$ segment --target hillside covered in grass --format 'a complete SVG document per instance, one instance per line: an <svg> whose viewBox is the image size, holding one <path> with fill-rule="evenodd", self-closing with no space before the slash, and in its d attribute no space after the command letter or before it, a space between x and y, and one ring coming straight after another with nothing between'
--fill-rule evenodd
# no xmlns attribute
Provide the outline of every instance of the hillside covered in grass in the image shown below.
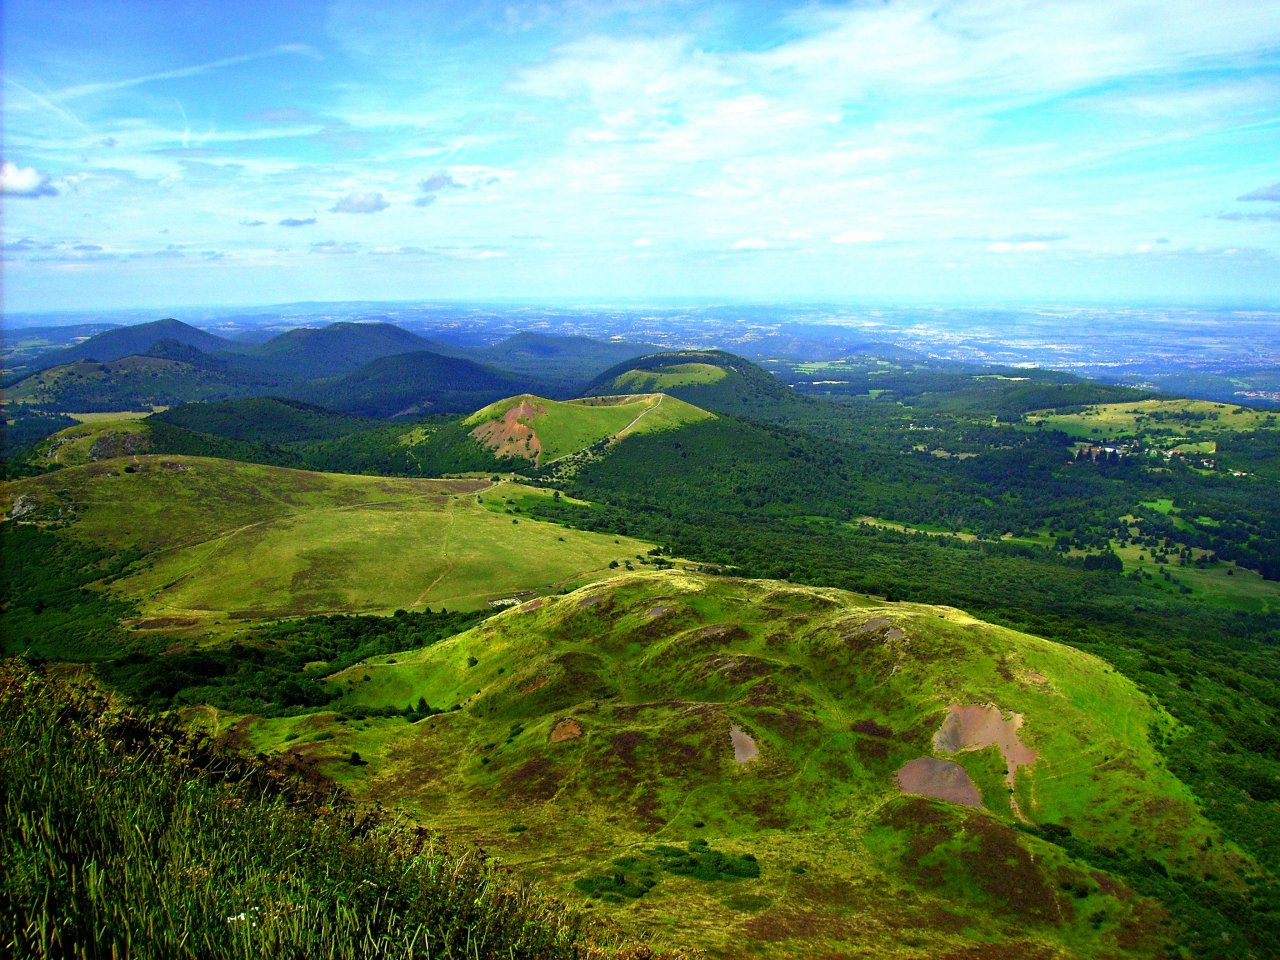
<svg viewBox="0 0 1280 960"><path fill-rule="evenodd" d="M452 850L433 835L354 807L304 767L243 761L175 728L114 707L107 702L13 659L0 664L0 950L13 957L410 958L573 960L653 957L647 948L610 946L611 940L557 903L516 880L477 851Z"/></svg>
<svg viewBox="0 0 1280 960"><path fill-rule="evenodd" d="M382 613L438 607L476 609L516 592L557 590L604 575L610 564L654 549L650 542L580 531L509 514L507 502L515 498L551 498L551 492L490 480L411 480L324 474L200 457L143 455L87 463L8 484L1 498L5 514L51 526L77 541L117 550L136 549L144 559L109 589L139 604L138 628L199 631L255 620L319 613Z"/></svg>
<svg viewBox="0 0 1280 960"><path fill-rule="evenodd" d="M659 353L622 362L601 374L584 389L583 396L604 396L622 394L661 392L713 412L745 416L764 416L766 411L788 410L798 402L787 385L754 363L721 350L680 350Z"/></svg>
<svg viewBox="0 0 1280 960"><path fill-rule="evenodd" d="M463 425L470 428L469 434L498 459L520 459L542 466L587 449L597 444L622 440L627 436L675 429L689 423L715 419L714 415L670 396L652 393L555 401L527 394L505 399L481 409L464 420Z"/></svg>
<svg viewBox="0 0 1280 960"><path fill-rule="evenodd" d="M977 621L954 609L889 603L836 590L672 572L623 575L554 599L536 599L443 642L358 663L325 679L341 696L323 712L259 720L237 728L249 748L304 756L359 794L406 809L423 822L479 843L575 896L604 901L627 928L659 930L665 943L698 945L718 956L837 954L856 945L878 957L916 957L985 944L1010 956L1153 957L1174 943L1238 942L1276 924L1274 913L1250 913L1248 891L1259 875L1250 858L1223 838L1160 758L1161 743L1190 735L1121 675L1089 654ZM397 710L420 699L441 712L411 724L370 714L369 709ZM366 766L343 762L355 750ZM1212 886L1213 904L1196 902Z"/></svg>

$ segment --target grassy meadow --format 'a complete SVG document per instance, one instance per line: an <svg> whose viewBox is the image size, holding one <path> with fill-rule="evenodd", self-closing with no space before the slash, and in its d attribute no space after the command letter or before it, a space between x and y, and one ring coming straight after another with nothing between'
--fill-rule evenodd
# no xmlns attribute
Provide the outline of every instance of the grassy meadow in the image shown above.
<svg viewBox="0 0 1280 960"><path fill-rule="evenodd" d="M1193 437L1203 434L1255 430L1278 424L1276 414L1232 404L1209 401L1179 399L1175 400L1145 400L1133 402L1091 405L1076 413L1033 412L1026 416L1029 423L1043 422L1045 426L1062 431L1071 436L1101 440L1157 434Z"/></svg>
<svg viewBox="0 0 1280 960"><path fill-rule="evenodd" d="M141 549L146 557L138 569L110 587L139 602L141 624L201 630L258 619L329 612L389 613L397 609L440 607L476 609L516 591L555 591L602 575L611 563L649 552L652 543L581 531L506 513L506 498L550 496L545 490L486 480L415 480L324 474L195 457L140 456L88 464L9 484L2 497L6 512L22 497L35 518L63 526L68 534L106 547Z"/></svg>

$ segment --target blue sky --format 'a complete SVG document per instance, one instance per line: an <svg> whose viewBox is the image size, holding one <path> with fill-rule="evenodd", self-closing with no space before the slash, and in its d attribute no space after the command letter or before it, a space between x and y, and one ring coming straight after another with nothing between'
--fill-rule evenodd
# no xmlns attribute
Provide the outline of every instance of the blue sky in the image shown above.
<svg viewBox="0 0 1280 960"><path fill-rule="evenodd" d="M918 0L847 3L693 2L638 0L415 2L4 0L3 214L5 311L358 299L602 299L708 297L732 300L1277 303L1280 299L1280 0Z"/></svg>

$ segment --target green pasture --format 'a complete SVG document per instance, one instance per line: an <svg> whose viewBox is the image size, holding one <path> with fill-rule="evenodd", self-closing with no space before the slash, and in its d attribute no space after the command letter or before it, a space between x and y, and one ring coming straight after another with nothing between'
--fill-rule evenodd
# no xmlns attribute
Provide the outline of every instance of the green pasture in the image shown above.
<svg viewBox="0 0 1280 960"><path fill-rule="evenodd" d="M1144 400L1133 402L1092 405L1077 413L1055 414L1042 411L1029 413L1026 418L1030 423L1042 422L1047 426L1077 437L1101 440L1149 434L1160 434L1193 437L1203 434L1215 434L1230 431L1250 431L1276 424L1276 415L1232 404L1195 400Z"/></svg>
<svg viewBox="0 0 1280 960"><path fill-rule="evenodd" d="M8 510L21 496L34 505L34 517L67 524L68 533L104 545L141 548L147 555L139 570L111 587L139 600L142 621L158 619L201 628L252 619L330 612L390 613L396 609L434 608L473 609L517 591L555 591L604 573L610 562L650 551L652 543L576 530L493 511L478 498L496 489L517 496L549 495L529 488L480 480L416 480L321 474L203 458L144 456L103 461L9 484L3 495Z"/></svg>
<svg viewBox="0 0 1280 960"><path fill-rule="evenodd" d="M1193 596L1209 604L1256 612L1280 612L1280 582L1266 580L1258 572L1221 560L1215 564L1197 568L1193 559L1207 555L1205 550L1192 549L1193 561L1184 566L1178 565L1176 557L1166 564L1156 564L1150 549L1136 544L1120 545L1113 543L1112 549L1121 558L1126 573L1141 571L1152 575L1155 579L1148 582L1160 589L1177 592L1180 584L1189 587ZM1176 583L1165 582L1160 571L1167 571Z"/></svg>

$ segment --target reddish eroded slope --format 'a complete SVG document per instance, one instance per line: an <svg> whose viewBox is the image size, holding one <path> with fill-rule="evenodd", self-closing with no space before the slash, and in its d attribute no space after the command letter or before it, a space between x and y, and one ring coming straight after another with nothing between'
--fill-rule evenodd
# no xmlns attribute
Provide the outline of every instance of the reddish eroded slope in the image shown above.
<svg viewBox="0 0 1280 960"><path fill-rule="evenodd" d="M471 435L484 445L492 449L495 458L501 459L511 457L532 460L536 463L540 456L542 448L541 442L529 421L546 411L542 404L535 404L527 398L508 410L499 418L487 421L471 431Z"/></svg>

